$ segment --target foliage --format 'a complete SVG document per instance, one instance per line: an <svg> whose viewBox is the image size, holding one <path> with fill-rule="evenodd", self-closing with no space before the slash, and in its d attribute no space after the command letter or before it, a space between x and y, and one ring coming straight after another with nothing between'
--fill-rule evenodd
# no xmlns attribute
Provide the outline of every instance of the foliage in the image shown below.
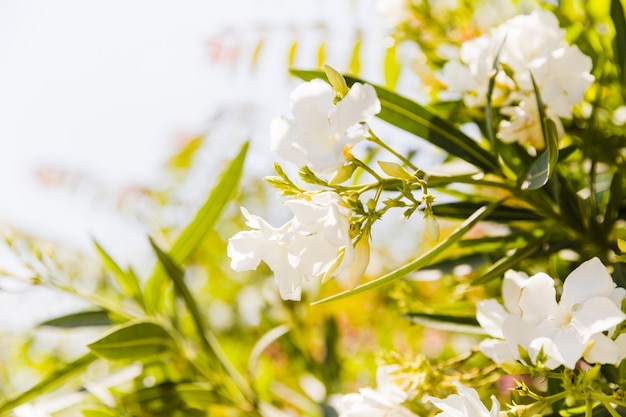
<svg viewBox="0 0 626 417"><path fill-rule="evenodd" d="M395 42L384 62L387 86L372 85L358 77L360 60L350 59L351 76L325 65L322 70L291 70L305 82L291 95L292 116L278 116L271 125L271 148L299 169L296 176L277 162L266 182L279 192L294 216L278 228L244 209L245 227L234 205L259 205L258 184L241 181L248 145L227 165L190 222L178 230L162 227L146 239L156 262L145 275L120 264L95 241L96 258L85 267L40 250L34 239L12 238L6 244L21 256L29 283L57 289L87 300L88 308L40 324L58 331L94 330L98 335L77 355L48 354L29 345L10 345L3 365L0 415L51 415L58 411L88 416L263 415L436 415L438 407L452 415L497 415L501 410L513 415L623 415L626 365L625 307L626 279L625 184L626 108L626 18L621 0L582 2L567 0L556 4L499 2L496 14L488 2L397 1ZM416 43L421 51L413 65L432 101L422 105L395 90L399 74L394 57L402 43ZM420 166L419 159L376 131L374 115L404 137L414 137L416 148L428 143L446 154L440 166ZM189 166L203 142L196 137L170 163L177 170ZM36 373L29 388L19 387L10 376L21 367ZM394 224L392 212L402 216L400 231L410 235L384 235L384 228ZM363 388L373 368L377 356L376 388ZM389 253L408 246L408 259L397 260ZM410 224L419 224L422 235L408 233ZM491 411L480 400L492 396ZM90 277L91 287L81 288L85 276Z"/></svg>

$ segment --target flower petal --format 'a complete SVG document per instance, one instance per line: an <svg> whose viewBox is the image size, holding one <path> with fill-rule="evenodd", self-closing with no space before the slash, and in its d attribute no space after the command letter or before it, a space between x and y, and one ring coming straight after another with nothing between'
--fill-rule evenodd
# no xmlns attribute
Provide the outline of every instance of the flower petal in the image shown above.
<svg viewBox="0 0 626 417"><path fill-rule="evenodd" d="M606 268L598 258L595 257L583 263L567 276L564 282L563 291L560 302L563 305L567 305L572 306L576 304L581 304L587 300L595 296L610 296L612 291L616 286Z"/></svg>
<svg viewBox="0 0 626 417"><path fill-rule="evenodd" d="M381 111L381 105L374 88L368 84L354 83L347 94L337 103L334 127L336 132L345 132L352 126L361 122L366 122Z"/></svg>
<svg viewBox="0 0 626 417"><path fill-rule="evenodd" d="M494 299L489 299L479 302L477 305L476 317L481 327L491 336L497 338L503 338L502 329L505 320L509 314L500 303L499 303Z"/></svg>
<svg viewBox="0 0 626 417"><path fill-rule="evenodd" d="M529 322L539 322L548 318L552 310L556 309L556 293L554 287L554 281L551 277L544 273L538 273L524 282L521 291L519 301L519 306L523 320Z"/></svg>
<svg viewBox="0 0 626 417"><path fill-rule="evenodd" d="M614 304L610 298L596 296L586 301L578 310L574 311L572 316L571 325L582 335L585 342L589 340L591 336L609 329L619 324L626 319L626 315Z"/></svg>

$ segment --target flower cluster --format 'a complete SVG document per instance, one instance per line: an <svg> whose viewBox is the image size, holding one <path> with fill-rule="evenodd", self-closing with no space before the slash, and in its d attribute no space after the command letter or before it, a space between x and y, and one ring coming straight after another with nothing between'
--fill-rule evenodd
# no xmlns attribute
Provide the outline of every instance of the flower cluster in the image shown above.
<svg viewBox="0 0 626 417"><path fill-rule="evenodd" d="M334 171L344 164L352 146L365 138L368 129L365 123L382 109L373 86L355 83L341 100L335 104L336 93L330 85L321 79L315 79L298 87L290 95L292 118L281 115L272 121L270 133L271 139L271 149L284 159L300 167L307 165L313 170L320 173Z"/></svg>
<svg viewBox="0 0 626 417"><path fill-rule="evenodd" d="M520 272L508 271L504 279L502 290L504 306L493 299L483 301L477 305L477 318L482 327L494 338L483 341L480 346L483 353L499 364L511 359L522 360L520 346L533 364L545 359L545 366L552 369L562 365L572 370L581 358L590 363L619 364L626 355L626 335L622 334L615 341L611 338L614 328L624 321L626 316L620 309L626 293L624 288L617 287L600 259L594 258L579 266L565 280L560 299L557 303L553 279L543 272L529 277Z"/></svg>
<svg viewBox="0 0 626 417"><path fill-rule="evenodd" d="M244 207L242 212L252 230L239 232L229 240L227 252L231 260L231 266L235 271L254 270L262 260L274 271L276 280L280 290L281 297L286 300L300 300L302 284L314 277L338 273L354 260L354 252L349 232L351 210L344 205L337 194L330 192L303 194L284 203L293 213L294 217L282 226L275 228L259 217L248 213Z"/></svg>
<svg viewBox="0 0 626 417"><path fill-rule="evenodd" d="M448 87L448 92L462 95L465 104L469 107L485 106L489 91L490 79L496 70L494 87L491 94L492 102L501 108L501 114L508 117L500 123L498 137L505 142L528 143L536 148L543 148L540 122L533 82L533 77L548 115L558 122L559 118L572 118L572 108L583 100L585 92L595 78L591 75L592 61L575 45L569 45L565 40L565 31L559 27L558 20L551 12L536 10L530 14L513 17L479 37L465 42L461 45L458 58L447 62L443 69L443 78Z"/></svg>
<svg viewBox="0 0 626 417"><path fill-rule="evenodd" d="M242 207L242 212L252 230L238 233L229 240L228 251L232 268L237 271L255 269L262 260L273 270L282 298L286 300L301 300L302 283L320 276L327 278L339 273L354 261L355 253L350 232L351 210L340 195L332 191L302 192L284 203L295 215L292 219L280 227L274 228L258 216L251 215ZM315 79L297 87L290 96L293 119L282 115L273 120L271 127L271 147L278 155L300 167L305 166L322 173L336 170L350 159L350 150L353 145L365 139L369 129L365 122L380 111L381 106L373 86L355 83L351 88L339 91L321 79ZM356 268L362 272L369 256L368 238L364 236L357 248L359 254L365 248L368 253L360 255Z"/></svg>

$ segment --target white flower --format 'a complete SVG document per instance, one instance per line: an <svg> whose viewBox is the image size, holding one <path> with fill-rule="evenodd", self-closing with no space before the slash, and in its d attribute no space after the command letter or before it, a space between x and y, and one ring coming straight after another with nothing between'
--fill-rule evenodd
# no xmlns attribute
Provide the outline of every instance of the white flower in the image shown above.
<svg viewBox="0 0 626 417"><path fill-rule="evenodd" d="M569 46L565 40L565 31L559 27L558 20L551 12L540 10L536 10L529 14L513 17L480 37L466 42L461 46L459 60L450 61L443 67L443 75L449 92L461 93L466 105L473 107L485 105L488 84L496 55L501 63L513 70L513 81L501 71L498 72L492 99L494 103L499 104L519 100L519 94L526 95L533 91L531 72L541 93L544 103L550 111L561 117L570 118L572 108L583 100L585 92L595 78L590 73L593 61L575 46ZM512 84L514 79L517 88Z"/></svg>
<svg viewBox="0 0 626 417"><path fill-rule="evenodd" d="M258 216L249 214L245 208L240 208L247 220L246 224L254 230L239 232L229 240L227 252L231 260L231 266L235 271L254 270L262 260L273 270L282 298L286 300L300 300L302 283L316 277L327 274L338 273L353 261L354 252L349 232L351 211L333 191L313 194L304 194L285 203L294 214L293 218L279 228L274 228Z"/></svg>
<svg viewBox="0 0 626 417"><path fill-rule="evenodd" d="M321 79L315 79L296 88L290 95L293 118L279 116L272 121L270 132L271 140L271 149L284 159L299 166L309 165L312 170L320 172L328 172L338 169L345 161L344 151L364 139L367 133L367 127L361 123L366 122L382 109L373 86L355 83L340 101L334 106L335 93L331 86Z"/></svg>
<svg viewBox="0 0 626 417"><path fill-rule="evenodd" d="M581 357L591 363L606 363L619 364L625 355L622 347L626 341L621 337L618 342L610 339L611 331L626 318L621 309L626 290L617 287L599 259L595 257L576 268L565 280L561 297L557 303L553 279L541 272L529 278L521 274L512 272L506 273L503 285L504 306L491 299L477 304L477 318L482 327L493 337L505 340L488 340L480 344L483 353L498 363L511 359L520 359L518 345L527 351L533 363L541 350L547 357L546 367L554 368L562 364L572 370Z"/></svg>
<svg viewBox="0 0 626 417"><path fill-rule="evenodd" d="M506 143L510 143L517 142L521 144L528 144L538 150L545 148L545 143L536 98L534 94L528 94L515 106L511 106L503 107L500 112L504 115L508 116L509 120L502 120L499 125L498 130L497 137ZM556 125L558 138L562 137L564 130L558 115L546 108L547 115Z"/></svg>
<svg viewBox="0 0 626 417"><path fill-rule="evenodd" d="M444 399L429 397L429 400L443 412L437 415L440 417L498 417L500 412L500 405L494 395L491 396L492 402L491 410L487 409L480 399L477 392L472 388L468 388L455 381L454 383L458 390L458 394L453 394Z"/></svg>
<svg viewBox="0 0 626 417"><path fill-rule="evenodd" d="M391 366L386 366L377 368L377 389L367 388L359 389L359 393L354 393L345 395L340 398L335 407L340 417L359 417L363 416L372 417L415 417L417 416L401 404L407 400L407 396L406 392L392 382L389 377L390 372L395 368Z"/></svg>

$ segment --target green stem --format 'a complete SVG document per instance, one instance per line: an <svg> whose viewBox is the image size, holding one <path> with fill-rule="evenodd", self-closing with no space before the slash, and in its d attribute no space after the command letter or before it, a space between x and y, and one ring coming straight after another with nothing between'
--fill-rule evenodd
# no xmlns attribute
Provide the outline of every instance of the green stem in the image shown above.
<svg viewBox="0 0 626 417"><path fill-rule="evenodd" d="M392 154L401 161L408 167L415 171L416 177L419 173L423 172L418 168L409 160L401 154L396 151L384 142L369 128L369 132L370 136L366 139L378 145Z"/></svg>

